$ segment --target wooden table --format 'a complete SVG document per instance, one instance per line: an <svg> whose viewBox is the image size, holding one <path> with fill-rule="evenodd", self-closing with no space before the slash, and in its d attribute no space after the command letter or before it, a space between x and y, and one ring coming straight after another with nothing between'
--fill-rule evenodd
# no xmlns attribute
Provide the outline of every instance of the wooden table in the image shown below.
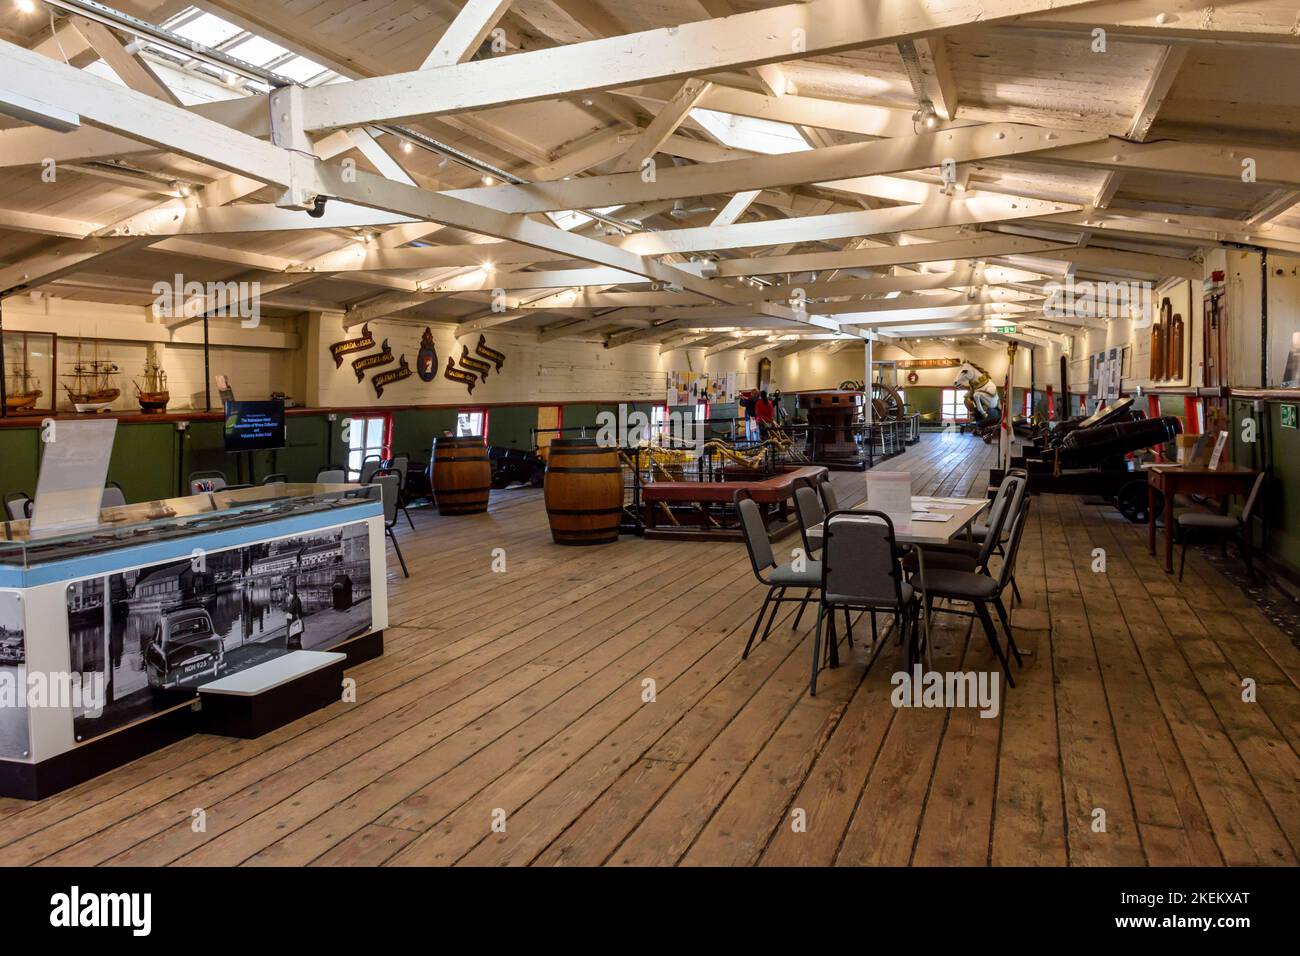
<svg viewBox="0 0 1300 956"><path fill-rule="evenodd" d="M1165 544L1165 572L1173 573L1174 521L1174 498L1176 494L1222 497L1222 511L1226 513L1228 497L1235 494L1247 496L1258 474L1256 470L1221 461L1217 469L1212 470L1206 465L1185 466L1177 464L1159 464L1148 467L1148 549L1153 556L1156 552L1156 516L1155 497L1157 490L1164 495L1163 517ZM1247 533L1242 535L1248 566L1250 561L1251 536Z"/></svg>
<svg viewBox="0 0 1300 956"><path fill-rule="evenodd" d="M897 544L910 544L915 548L918 562L918 572L914 579L921 601L922 626L925 637L926 654L930 651L930 637L928 616L925 611L925 597L922 585L924 581L924 547L948 544L992 504L988 499L923 497L913 496L912 501L913 513L929 511L952 515L947 522L912 520L910 533L902 534L895 529L895 539ZM959 504L964 506L957 510L949 511L929 507L935 504ZM824 538L824 521L809 529L809 537L815 532ZM839 662L837 650L831 642L832 667ZM864 508L870 509L870 502L865 502ZM845 516L842 520L853 520L851 516Z"/></svg>

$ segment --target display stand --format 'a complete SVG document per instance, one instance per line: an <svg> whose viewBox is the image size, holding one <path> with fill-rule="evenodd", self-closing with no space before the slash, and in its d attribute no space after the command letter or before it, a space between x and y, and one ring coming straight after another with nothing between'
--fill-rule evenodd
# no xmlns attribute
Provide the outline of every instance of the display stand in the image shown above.
<svg viewBox="0 0 1300 956"><path fill-rule="evenodd" d="M7 522L0 543L0 678L19 706L0 707L0 797L43 798L195 732L256 735L341 698L341 670L382 653L387 614L383 510L376 486L279 484L104 509L98 528L71 536L31 539L25 522ZM37 682L47 690L39 698L31 692Z"/></svg>

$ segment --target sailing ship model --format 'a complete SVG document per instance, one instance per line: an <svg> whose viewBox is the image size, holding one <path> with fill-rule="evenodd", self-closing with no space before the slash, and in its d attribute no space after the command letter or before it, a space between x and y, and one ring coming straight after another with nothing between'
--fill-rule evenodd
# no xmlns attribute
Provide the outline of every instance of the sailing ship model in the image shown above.
<svg viewBox="0 0 1300 956"><path fill-rule="evenodd" d="M25 349L21 366L15 365L10 370L11 377L5 391L5 411L10 412L26 411L33 408L43 393L41 389L35 387L36 377L29 371Z"/></svg>
<svg viewBox="0 0 1300 956"><path fill-rule="evenodd" d="M82 361L82 344L79 339L77 346L77 354L72 376L64 376L70 378L73 385L63 384L76 412L102 412L110 409L113 403L120 395L120 389L112 384L113 379L120 371L117 364L108 359L100 359L98 353L98 342L95 346L92 359L88 362Z"/></svg>
<svg viewBox="0 0 1300 956"><path fill-rule="evenodd" d="M170 396L167 385L167 376L151 348L144 367L143 381L133 380L137 395L137 399L142 410L147 413L156 413L166 411Z"/></svg>

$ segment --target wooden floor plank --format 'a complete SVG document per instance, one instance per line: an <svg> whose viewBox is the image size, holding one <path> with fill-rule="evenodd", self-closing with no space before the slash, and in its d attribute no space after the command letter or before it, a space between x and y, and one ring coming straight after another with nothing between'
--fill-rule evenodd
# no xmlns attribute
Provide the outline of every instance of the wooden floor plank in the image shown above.
<svg viewBox="0 0 1300 956"><path fill-rule="evenodd" d="M744 661L739 655L762 597L741 544L625 539L605 549L554 546L537 489L495 493L488 514L448 519L423 506L396 530L414 576L406 579L389 556L390 619L384 656L351 670L361 693L253 741L194 736L42 802L0 801L0 864L513 865L855 865L1295 864L1300 836L1300 656L1293 643L1194 547L1182 586L1146 551L1145 529L1071 496L1036 496L1016 572L1022 595L1011 616L1026 659L994 720L965 709L894 708L890 680L904 659L888 625L871 648L863 619L839 669L822 672L817 699L807 697L813 614L793 630L794 607L783 608L769 637ZM911 472L915 494L983 495L995 449L967 436L944 432L877 467ZM994 662L977 624L940 613L932 629L936 667L991 672ZM867 476L845 471L833 477L844 508L862 504ZM493 549L505 549L507 572L492 572ZM1107 570L1092 572L1093 548L1105 549ZM1256 702L1242 700L1243 679L1255 681ZM1106 832L1092 829L1096 808L1106 809ZM642 700L644 679L655 680L655 701ZM207 814L204 832L191 826L196 808ZM505 832L493 831L494 811L504 812Z"/></svg>

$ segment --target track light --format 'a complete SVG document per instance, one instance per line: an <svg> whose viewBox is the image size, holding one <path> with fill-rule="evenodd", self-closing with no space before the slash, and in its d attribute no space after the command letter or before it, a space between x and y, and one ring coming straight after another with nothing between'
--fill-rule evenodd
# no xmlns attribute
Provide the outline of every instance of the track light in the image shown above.
<svg viewBox="0 0 1300 956"><path fill-rule="evenodd" d="M932 130L939 126L939 117L932 102L924 100L913 115L914 128L919 132L921 129Z"/></svg>

